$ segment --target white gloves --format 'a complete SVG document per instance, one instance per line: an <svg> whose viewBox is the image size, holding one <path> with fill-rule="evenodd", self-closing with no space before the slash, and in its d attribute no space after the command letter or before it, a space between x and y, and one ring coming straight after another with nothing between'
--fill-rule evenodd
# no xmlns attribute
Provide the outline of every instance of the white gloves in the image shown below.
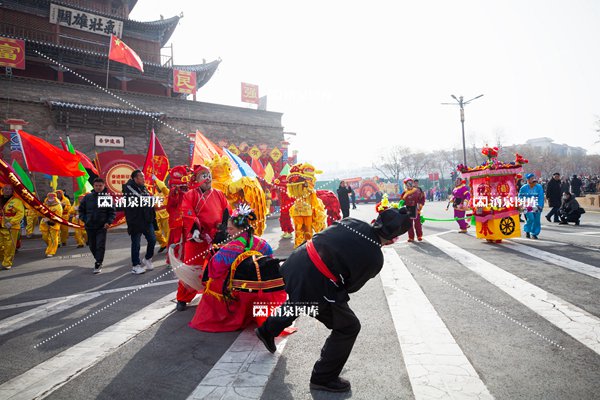
<svg viewBox="0 0 600 400"><path fill-rule="evenodd" d="M12 225L11 223L7 221L7 222L4 223L4 225L7 229L11 229Z"/></svg>

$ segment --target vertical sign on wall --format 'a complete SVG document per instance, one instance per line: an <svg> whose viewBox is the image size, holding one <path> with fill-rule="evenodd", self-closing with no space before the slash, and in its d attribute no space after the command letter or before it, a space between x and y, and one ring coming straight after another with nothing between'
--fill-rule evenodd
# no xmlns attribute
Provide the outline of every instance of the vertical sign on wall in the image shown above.
<svg viewBox="0 0 600 400"><path fill-rule="evenodd" d="M241 101L243 102L255 104L259 104L259 89L257 85L250 84L242 82L241 85Z"/></svg>
<svg viewBox="0 0 600 400"><path fill-rule="evenodd" d="M196 91L196 73L193 71L178 70L174 69L173 72L173 90L175 93L194 94Z"/></svg>

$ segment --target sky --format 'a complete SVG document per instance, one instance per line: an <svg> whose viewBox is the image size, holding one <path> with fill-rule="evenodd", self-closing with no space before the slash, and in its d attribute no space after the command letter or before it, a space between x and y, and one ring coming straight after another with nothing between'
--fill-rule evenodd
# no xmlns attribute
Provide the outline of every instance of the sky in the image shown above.
<svg viewBox="0 0 600 400"><path fill-rule="evenodd" d="M467 145L501 144L520 144L531 138L549 137L557 143L583 147L591 154L600 154L600 137L596 131L600 113L600 22L600 1L590 0L414 1L284 1L257 0L253 1L139 0L129 18L144 21L184 14L172 38L175 64L194 64L221 58L222 62L212 79L197 93L197 100L242 107L256 107L241 102L241 81L258 85L260 96L268 96L268 110L283 113L284 131L297 133L290 141L292 148L299 151L299 158L329 172L372 166L393 145L407 146L417 151L462 148L459 107L440 103L454 102L450 95L464 96L465 100L485 94L465 107L465 133Z"/></svg>

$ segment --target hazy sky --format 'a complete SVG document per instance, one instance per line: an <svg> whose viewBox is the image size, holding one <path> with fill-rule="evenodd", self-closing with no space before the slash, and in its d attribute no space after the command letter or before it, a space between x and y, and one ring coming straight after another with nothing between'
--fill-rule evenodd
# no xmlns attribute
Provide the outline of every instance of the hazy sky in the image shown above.
<svg viewBox="0 0 600 400"><path fill-rule="evenodd" d="M596 123L600 116L600 0L422 1L244 1L140 0L130 16L137 20L156 20L162 14L166 19L183 11L184 15L173 37L175 64L190 64L221 57L223 61L212 79L198 93L197 100L246 107L240 100L240 81L258 84L261 96L268 95L268 110L282 112L285 131L298 133L292 140L293 148L300 150L300 158L328 170L371 165L386 147L404 145L420 150L462 147L458 107L439 104L452 101L450 94L467 98L484 95L465 108L467 144L494 143L499 134L504 144L522 143L527 139L547 136L557 142L584 147L591 153L600 153Z"/></svg>

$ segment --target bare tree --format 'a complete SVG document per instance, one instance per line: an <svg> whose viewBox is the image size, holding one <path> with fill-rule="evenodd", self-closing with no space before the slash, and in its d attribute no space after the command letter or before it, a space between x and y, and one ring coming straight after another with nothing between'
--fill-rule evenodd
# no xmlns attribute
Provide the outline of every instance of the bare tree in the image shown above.
<svg viewBox="0 0 600 400"><path fill-rule="evenodd" d="M429 171L431 154L420 152L414 154L410 148L401 146L395 146L383 155L377 164L374 164L373 167L384 175L387 179L392 179L397 182L403 177L409 177L416 178L421 177Z"/></svg>
<svg viewBox="0 0 600 400"><path fill-rule="evenodd" d="M402 172L403 168L402 161L406 153L411 152L408 148L399 146L395 146L387 152L382 155L378 163L373 164L373 169L374 168L383 174L387 179L391 179L395 182L399 182Z"/></svg>

